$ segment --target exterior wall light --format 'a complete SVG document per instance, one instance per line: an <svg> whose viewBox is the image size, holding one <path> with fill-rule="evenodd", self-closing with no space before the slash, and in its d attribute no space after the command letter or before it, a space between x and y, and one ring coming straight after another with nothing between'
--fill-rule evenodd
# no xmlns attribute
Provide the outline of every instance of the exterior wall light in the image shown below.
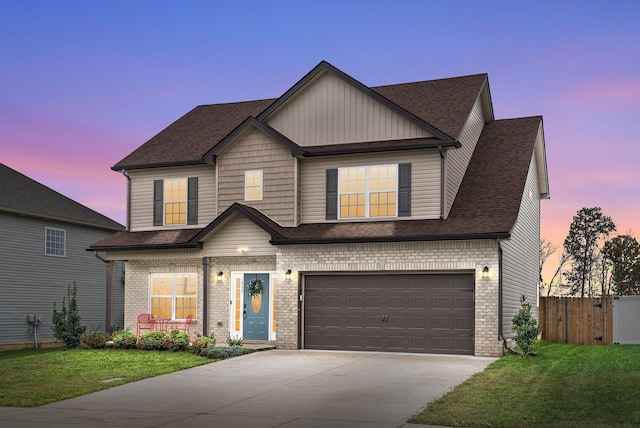
<svg viewBox="0 0 640 428"><path fill-rule="evenodd" d="M287 281L291 281L292 272L291 269L288 269L285 273L285 280Z"/></svg>
<svg viewBox="0 0 640 428"><path fill-rule="evenodd" d="M244 255L245 254L248 252L248 249L244 247L240 247L239 249L238 247L238 250L240 253Z"/></svg>
<svg viewBox="0 0 640 428"><path fill-rule="evenodd" d="M484 279L488 279L489 277L489 268L486 266L485 266L482 271L482 278Z"/></svg>
<svg viewBox="0 0 640 428"><path fill-rule="evenodd" d="M218 271L217 278L216 277L217 281L218 282L220 283L223 282L223 273L221 270L219 273Z"/></svg>

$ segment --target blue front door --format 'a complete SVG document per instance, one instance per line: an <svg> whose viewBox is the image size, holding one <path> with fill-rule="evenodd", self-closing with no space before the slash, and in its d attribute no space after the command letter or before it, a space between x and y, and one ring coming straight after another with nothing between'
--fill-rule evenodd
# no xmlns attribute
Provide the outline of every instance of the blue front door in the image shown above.
<svg viewBox="0 0 640 428"><path fill-rule="evenodd" d="M244 288L243 309L243 340L268 340L269 318L269 274L261 273L262 274L250 273L246 273L243 279ZM262 283L262 294L255 297L251 297L249 290L250 283L258 278Z"/></svg>

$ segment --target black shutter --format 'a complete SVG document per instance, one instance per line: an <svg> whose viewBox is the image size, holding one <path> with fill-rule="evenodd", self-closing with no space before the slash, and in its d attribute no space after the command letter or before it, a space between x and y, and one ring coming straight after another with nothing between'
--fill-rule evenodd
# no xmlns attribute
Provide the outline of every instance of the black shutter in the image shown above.
<svg viewBox="0 0 640 428"><path fill-rule="evenodd" d="M198 223L198 177L188 177L188 188L187 192L188 196L187 209L187 224L191 225Z"/></svg>
<svg viewBox="0 0 640 428"><path fill-rule="evenodd" d="M411 216L411 164L399 164L398 167L399 174L398 181L398 216L401 217Z"/></svg>
<svg viewBox="0 0 640 428"><path fill-rule="evenodd" d="M338 169L327 169L326 172L326 220L332 220L337 219L337 203L338 197L337 193L338 187Z"/></svg>
<svg viewBox="0 0 640 428"><path fill-rule="evenodd" d="M154 180L154 188L153 211L153 226L163 226L163 180Z"/></svg>

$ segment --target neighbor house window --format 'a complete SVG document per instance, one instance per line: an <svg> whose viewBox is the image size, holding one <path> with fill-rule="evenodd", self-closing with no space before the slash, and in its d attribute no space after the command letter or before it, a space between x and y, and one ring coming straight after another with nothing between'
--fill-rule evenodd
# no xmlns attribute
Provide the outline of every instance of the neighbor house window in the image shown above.
<svg viewBox="0 0 640 428"><path fill-rule="evenodd" d="M173 225L197 224L198 177L191 177L187 178L175 178L160 180L154 180L154 199L153 222L154 226Z"/></svg>
<svg viewBox="0 0 640 428"><path fill-rule="evenodd" d="M250 170L245 172L245 201L259 200L263 199L263 170Z"/></svg>
<svg viewBox="0 0 640 428"><path fill-rule="evenodd" d="M55 256L64 257L66 253L66 231L63 229L58 229L46 227L45 230L45 254L51 256Z"/></svg>
<svg viewBox="0 0 640 428"><path fill-rule="evenodd" d="M338 188L339 218L393 217L397 215L398 165L378 165L376 166L348 167L338 169Z"/></svg>
<svg viewBox="0 0 640 428"><path fill-rule="evenodd" d="M188 315L196 316L197 291L197 274L193 273L159 273L150 275L150 305L153 316L157 318L186 319Z"/></svg>

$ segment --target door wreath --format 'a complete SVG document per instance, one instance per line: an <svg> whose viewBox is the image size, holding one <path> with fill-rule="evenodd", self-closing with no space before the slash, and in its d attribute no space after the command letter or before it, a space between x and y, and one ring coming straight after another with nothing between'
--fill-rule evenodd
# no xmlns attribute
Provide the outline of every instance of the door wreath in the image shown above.
<svg viewBox="0 0 640 428"><path fill-rule="evenodd" d="M262 294L263 292L263 285L262 281L258 278L256 276L256 278L250 281L248 285L248 290L251 297L256 297Z"/></svg>

